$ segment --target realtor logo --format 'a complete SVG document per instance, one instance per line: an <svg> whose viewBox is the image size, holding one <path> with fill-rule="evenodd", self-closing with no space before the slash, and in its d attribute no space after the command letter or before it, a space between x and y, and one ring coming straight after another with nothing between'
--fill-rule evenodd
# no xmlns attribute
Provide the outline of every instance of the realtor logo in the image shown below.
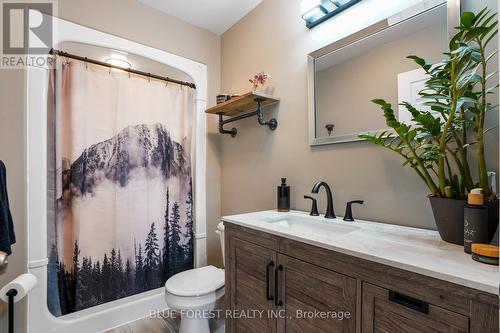
<svg viewBox="0 0 500 333"><path fill-rule="evenodd" d="M53 3L49 1L37 2L36 0L28 2L1 0L2 35L2 59L1 63L2 67L14 67L19 68L37 62L36 56L46 56L52 48L53 36L52 15L53 17Z"/></svg>

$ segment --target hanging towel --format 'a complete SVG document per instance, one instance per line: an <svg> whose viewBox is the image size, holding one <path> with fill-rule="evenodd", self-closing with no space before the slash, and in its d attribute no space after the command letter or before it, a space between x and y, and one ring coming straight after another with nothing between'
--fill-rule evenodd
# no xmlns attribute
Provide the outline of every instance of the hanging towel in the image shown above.
<svg viewBox="0 0 500 333"><path fill-rule="evenodd" d="M0 251L6 252L9 256L12 252L11 249L11 245L15 243L15 236L12 218L9 206L7 190L6 169L4 164L0 159Z"/></svg>

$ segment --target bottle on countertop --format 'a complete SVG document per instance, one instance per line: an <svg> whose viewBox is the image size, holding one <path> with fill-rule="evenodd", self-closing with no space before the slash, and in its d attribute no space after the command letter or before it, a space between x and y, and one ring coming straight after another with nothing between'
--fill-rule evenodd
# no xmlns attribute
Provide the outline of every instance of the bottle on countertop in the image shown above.
<svg viewBox="0 0 500 333"><path fill-rule="evenodd" d="M290 209L290 188L291 187L286 184L286 178L281 178L281 185L277 187L277 208L279 212L288 212Z"/></svg>
<svg viewBox="0 0 500 333"><path fill-rule="evenodd" d="M489 243L488 230L488 207L484 203L484 199L482 189L473 189L468 195L468 202L464 208L464 251L470 254L472 244L477 243Z"/></svg>

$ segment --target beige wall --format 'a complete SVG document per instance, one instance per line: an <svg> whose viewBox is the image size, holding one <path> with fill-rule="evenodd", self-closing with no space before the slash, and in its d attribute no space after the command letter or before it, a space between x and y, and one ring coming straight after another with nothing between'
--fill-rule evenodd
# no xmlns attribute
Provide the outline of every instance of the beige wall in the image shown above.
<svg viewBox="0 0 500 333"><path fill-rule="evenodd" d="M59 16L70 21L176 54L208 65L208 84L209 105L215 104L215 97L220 87L220 37L205 30L196 27L143 5L134 0L88 0L84 1L72 0L59 0ZM24 106L25 92L23 71L15 70L0 70L0 157L7 165L9 192L18 243L13 248L14 253L9 259L10 264L7 273L0 277L0 286L26 271L26 195L25 156L26 152L25 139L25 123ZM219 136L216 132L214 119L209 119L207 180L208 184L207 211L208 262L221 265L219 241L214 232L220 216L220 175L218 155ZM25 307L21 304L17 306L16 332L25 332ZM4 304L0 301L0 331L4 332L7 326Z"/></svg>
<svg viewBox="0 0 500 333"><path fill-rule="evenodd" d="M26 271L27 260L26 255L26 212L25 147L25 126L24 103L24 72L19 70L0 70L0 159L5 163L7 170L7 183L11 212L13 217L17 243L12 248L13 253L9 258L9 264L6 273L0 276L0 287ZM25 332L24 318L25 308L25 301L16 304L15 322L17 326L16 332ZM6 304L0 301L0 332L7 332Z"/></svg>
<svg viewBox="0 0 500 333"><path fill-rule="evenodd" d="M277 118L279 125L275 133L258 126L255 119L248 119L238 123L239 134L235 139L225 136L223 140L221 160L222 170L222 215L276 208L276 190L280 177L288 177L292 192L291 203L293 209L310 210L310 203L303 199L303 195L309 193L315 180L325 180L333 187L335 210L343 216L346 201L354 199L365 199L365 206L353 208L355 217L390 223L426 228L435 228L430 206L426 197L428 190L411 169L401 167L402 161L391 153L365 142L331 145L312 148L308 146L306 78L306 58L307 54L332 42L331 37L344 28L340 26L341 20L331 20L309 31L300 16L300 0L264 0L254 11L240 21L222 36L222 91L236 92L248 90L248 77L258 71L265 70L273 76L269 83L274 89L274 94L281 98L281 104L271 112ZM498 169L498 145L494 144L496 149L490 153L489 164L491 168ZM325 210L325 195L320 193L319 209ZM350 97L356 99L354 92Z"/></svg>

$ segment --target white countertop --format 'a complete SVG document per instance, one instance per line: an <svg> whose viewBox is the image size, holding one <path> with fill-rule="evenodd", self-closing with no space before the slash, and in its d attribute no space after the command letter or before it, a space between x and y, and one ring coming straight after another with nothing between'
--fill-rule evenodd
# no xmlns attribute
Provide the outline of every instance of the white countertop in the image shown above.
<svg viewBox="0 0 500 333"><path fill-rule="evenodd" d="M499 289L499 270L498 266L484 264L474 261L471 256L465 253L462 246L455 245L442 241L437 231L358 220L354 222L345 222L341 218L333 219L326 219L322 217L313 217L304 212L292 211L288 213L279 213L274 210L221 217L223 221L276 235L361 258L465 286L498 295ZM299 221L298 227L291 227L284 221L288 219ZM307 228L307 223L311 223L312 228Z"/></svg>

